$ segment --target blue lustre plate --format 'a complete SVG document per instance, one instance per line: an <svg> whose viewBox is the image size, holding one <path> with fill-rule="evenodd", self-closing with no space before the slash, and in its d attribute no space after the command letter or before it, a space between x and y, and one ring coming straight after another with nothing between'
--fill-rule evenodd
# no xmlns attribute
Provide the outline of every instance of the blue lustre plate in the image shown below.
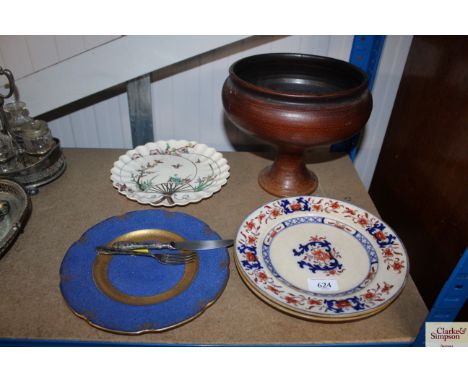
<svg viewBox="0 0 468 382"><path fill-rule="evenodd" d="M163 241L220 239L219 235L203 222L192 216L177 212L145 210L132 212L105 220L90 229L69 248L63 260L60 271L61 281L60 286L63 297L73 312L93 326L110 332L126 334L136 334L161 331L179 326L197 317L219 297L226 285L229 275L229 257L227 248L197 251L197 261L179 265L163 265L153 259L140 256L100 256L96 254L95 246L108 245L117 240L139 241L156 239Z"/></svg>
<svg viewBox="0 0 468 382"><path fill-rule="evenodd" d="M313 320L329 321L352 320L369 316L380 312L396 299L403 289L408 275L408 258L402 242L391 228L374 215L351 204L337 200L312 196L300 196L273 201L262 206L248 216L241 225L236 240L236 263L240 276L254 293L269 304L291 315Z"/></svg>

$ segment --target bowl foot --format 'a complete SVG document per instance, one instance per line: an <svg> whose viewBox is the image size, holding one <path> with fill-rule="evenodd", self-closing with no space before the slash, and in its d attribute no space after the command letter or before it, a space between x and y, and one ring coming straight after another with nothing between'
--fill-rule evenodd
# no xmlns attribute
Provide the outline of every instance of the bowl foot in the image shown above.
<svg viewBox="0 0 468 382"><path fill-rule="evenodd" d="M258 179L259 185L267 192L276 196L288 196L305 195L313 193L318 188L318 180L316 174L307 169L303 161L297 163L286 165L277 159L272 165L265 168L260 172Z"/></svg>

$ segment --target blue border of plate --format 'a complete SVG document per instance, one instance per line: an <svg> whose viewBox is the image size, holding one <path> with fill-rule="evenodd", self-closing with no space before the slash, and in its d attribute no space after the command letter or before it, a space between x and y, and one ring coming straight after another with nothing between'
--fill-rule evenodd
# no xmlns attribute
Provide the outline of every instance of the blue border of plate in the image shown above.
<svg viewBox="0 0 468 382"><path fill-rule="evenodd" d="M198 271L191 283L184 291L170 299L156 304L146 305L128 305L112 299L102 292L96 285L93 278L93 265L96 255L95 247L107 243L128 232L145 229L162 229L176 233L188 240L203 240L220 239L219 235L204 222L188 214L156 210L145 210L131 212L102 221L84 233L82 237L71 246L64 257L60 270L61 281L60 286L63 297L73 312L94 326L112 332L127 334L136 334L160 331L180 325L196 317L218 298L226 286L229 275L229 255L226 248L198 251L199 265ZM143 261L149 261L153 259L142 258ZM168 265L158 265L162 267L173 267ZM181 272L175 272L176 276Z"/></svg>

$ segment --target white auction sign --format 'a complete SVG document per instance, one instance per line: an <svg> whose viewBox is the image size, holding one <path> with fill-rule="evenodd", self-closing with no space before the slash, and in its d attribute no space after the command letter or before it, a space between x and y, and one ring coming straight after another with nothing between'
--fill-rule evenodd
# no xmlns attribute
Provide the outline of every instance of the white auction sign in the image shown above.
<svg viewBox="0 0 468 382"><path fill-rule="evenodd" d="M426 322L426 346L431 347L464 347L468 346L468 322Z"/></svg>

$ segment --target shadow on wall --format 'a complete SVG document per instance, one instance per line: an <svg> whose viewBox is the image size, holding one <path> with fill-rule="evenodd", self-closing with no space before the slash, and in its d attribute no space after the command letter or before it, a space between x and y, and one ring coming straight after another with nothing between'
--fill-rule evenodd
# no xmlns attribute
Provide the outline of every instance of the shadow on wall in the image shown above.
<svg viewBox="0 0 468 382"><path fill-rule="evenodd" d="M226 136L233 147L237 151L246 151L253 152L270 153L271 156L274 156L274 152L271 145L269 145L265 142L253 136L246 133L240 129L234 124L230 120L224 112L223 114L223 124Z"/></svg>

